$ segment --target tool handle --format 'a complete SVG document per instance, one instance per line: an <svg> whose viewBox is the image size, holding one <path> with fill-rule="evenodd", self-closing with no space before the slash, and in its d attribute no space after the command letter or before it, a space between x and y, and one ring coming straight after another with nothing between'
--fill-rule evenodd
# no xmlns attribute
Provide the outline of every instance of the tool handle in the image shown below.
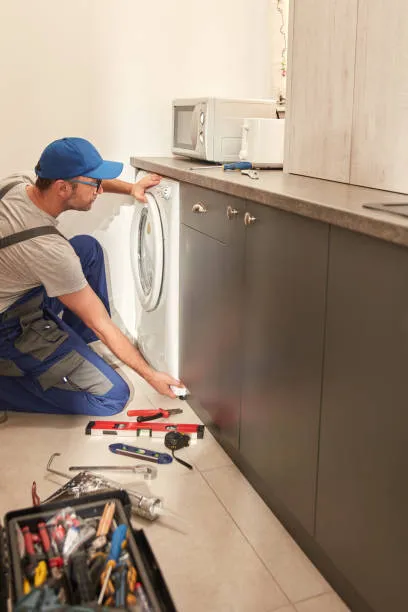
<svg viewBox="0 0 408 612"><path fill-rule="evenodd" d="M136 419L137 422L143 422L155 420L163 417L164 416L165 416L163 412L159 412L151 416L145 415L147 416L138 416Z"/></svg>
<svg viewBox="0 0 408 612"><path fill-rule="evenodd" d="M126 538L127 530L127 525L121 523L115 530L112 537L111 546L110 551L108 557L108 561L113 561L117 564L122 548L122 544Z"/></svg>
<svg viewBox="0 0 408 612"><path fill-rule="evenodd" d="M157 414L162 412L163 411L157 409L154 409L150 410L128 410L127 412L127 416L152 416L157 415Z"/></svg>
<svg viewBox="0 0 408 612"><path fill-rule="evenodd" d="M105 504L104 510L99 522L96 534L97 537L102 536L106 536L109 532L115 511L115 502L112 501Z"/></svg>
<svg viewBox="0 0 408 612"><path fill-rule="evenodd" d="M46 562L42 560L37 564L37 565L35 569L34 576L34 586L37 588L42 586L45 582L48 574Z"/></svg>
<svg viewBox="0 0 408 612"><path fill-rule="evenodd" d="M238 162L228 163L223 165L224 170L237 170L248 169L252 169L252 162L243 161L242 162Z"/></svg>
<svg viewBox="0 0 408 612"><path fill-rule="evenodd" d="M32 535L30 531L28 526L24 526L22 529L24 540L26 554L33 557L35 556L34 544L33 543Z"/></svg>
<svg viewBox="0 0 408 612"><path fill-rule="evenodd" d="M51 544L46 524L45 522L39 522L38 525L38 530L42 546L44 551L48 558L52 556L50 552L51 548Z"/></svg>

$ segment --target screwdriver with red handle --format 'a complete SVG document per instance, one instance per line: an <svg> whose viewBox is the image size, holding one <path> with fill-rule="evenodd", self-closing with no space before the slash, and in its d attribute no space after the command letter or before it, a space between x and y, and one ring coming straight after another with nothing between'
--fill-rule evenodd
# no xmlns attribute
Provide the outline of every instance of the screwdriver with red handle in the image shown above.
<svg viewBox="0 0 408 612"><path fill-rule="evenodd" d="M169 409L167 410L159 408L160 409L146 410L131 410L127 411L127 416L136 416L136 422L142 422L154 420L161 418L169 418L169 416L182 413L184 411L181 409Z"/></svg>
<svg viewBox="0 0 408 612"><path fill-rule="evenodd" d="M25 569L26 574L29 579L33 579L38 562L36 553L34 547L33 536L28 526L22 527L22 532L24 537L25 553L26 566Z"/></svg>
<svg viewBox="0 0 408 612"><path fill-rule="evenodd" d="M42 547L46 556L47 556L49 566L52 574L55 579L60 579L62 575L61 569L63 565L63 561L62 557L54 555L52 548L51 543L48 532L46 522L38 522L38 531L41 541Z"/></svg>

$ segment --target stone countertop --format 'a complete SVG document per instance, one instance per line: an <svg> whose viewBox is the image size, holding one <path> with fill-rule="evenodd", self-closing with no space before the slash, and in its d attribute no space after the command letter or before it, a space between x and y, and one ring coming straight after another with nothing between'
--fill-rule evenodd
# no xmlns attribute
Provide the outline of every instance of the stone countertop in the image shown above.
<svg viewBox="0 0 408 612"><path fill-rule="evenodd" d="M363 208L362 204L395 203L408 203L408 195L400 194L291 174L286 174L281 170L259 170L259 180L255 180L237 171L226 171L217 167L192 171L191 167L206 166L203 162L177 157L131 157L131 165L137 168L156 173L169 178L196 185L328 223L403 246L408 246L408 218L388 213Z"/></svg>

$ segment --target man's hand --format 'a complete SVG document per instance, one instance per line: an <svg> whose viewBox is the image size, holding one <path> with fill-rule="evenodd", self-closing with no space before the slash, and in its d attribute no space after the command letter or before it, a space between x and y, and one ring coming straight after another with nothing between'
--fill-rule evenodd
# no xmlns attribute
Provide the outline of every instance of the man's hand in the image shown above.
<svg viewBox="0 0 408 612"><path fill-rule="evenodd" d="M132 186L131 193L132 196L139 201L144 202L148 202L145 194L145 190L160 183L161 177L156 174L149 174L137 182Z"/></svg>
<svg viewBox="0 0 408 612"><path fill-rule="evenodd" d="M158 371L155 371L147 376L144 376L145 380L159 393L167 396L173 399L177 397L171 389L170 386L171 385L178 387L183 388L184 386L180 381L175 379L166 373Z"/></svg>

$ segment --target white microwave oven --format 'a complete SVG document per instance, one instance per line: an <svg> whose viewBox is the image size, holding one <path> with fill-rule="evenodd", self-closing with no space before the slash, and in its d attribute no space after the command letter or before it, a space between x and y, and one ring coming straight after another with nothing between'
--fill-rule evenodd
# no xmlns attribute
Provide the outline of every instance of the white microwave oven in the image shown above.
<svg viewBox="0 0 408 612"><path fill-rule="evenodd" d="M245 118L271 118L276 117L276 102L272 100L214 98L177 99L172 102L173 113L173 133L172 152L179 155L221 163L235 161L239 161L239 155L241 144L242 126Z"/></svg>

